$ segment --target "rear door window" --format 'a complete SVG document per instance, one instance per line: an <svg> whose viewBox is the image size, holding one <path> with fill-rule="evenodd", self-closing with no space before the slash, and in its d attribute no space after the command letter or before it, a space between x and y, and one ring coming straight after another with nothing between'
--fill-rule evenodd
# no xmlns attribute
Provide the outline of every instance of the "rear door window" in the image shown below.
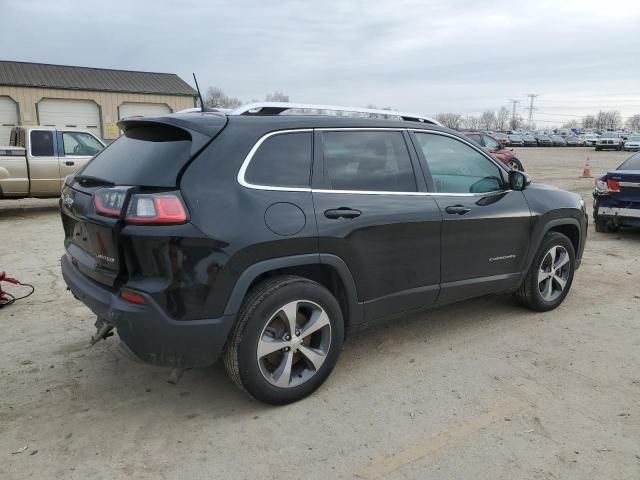
<svg viewBox="0 0 640 480"><path fill-rule="evenodd" d="M30 145L31 155L35 157L43 157L54 156L54 140L52 131L35 130L30 132L30 139L31 143Z"/></svg>
<svg viewBox="0 0 640 480"><path fill-rule="evenodd" d="M312 153L312 132L307 132L277 134L267 138L261 144L251 159L244 176L245 181L252 185L297 188L308 188L310 184Z"/></svg>
<svg viewBox="0 0 640 480"><path fill-rule="evenodd" d="M332 190L399 192L415 192L417 188L414 172L408 150L402 132L392 131L337 131L322 133L325 178Z"/></svg>
<svg viewBox="0 0 640 480"><path fill-rule="evenodd" d="M180 169L186 164L191 155L191 135L186 131L180 128L158 124L131 127L122 135L94 157L80 173L80 175L94 177L120 185L149 186L175 186Z"/></svg>

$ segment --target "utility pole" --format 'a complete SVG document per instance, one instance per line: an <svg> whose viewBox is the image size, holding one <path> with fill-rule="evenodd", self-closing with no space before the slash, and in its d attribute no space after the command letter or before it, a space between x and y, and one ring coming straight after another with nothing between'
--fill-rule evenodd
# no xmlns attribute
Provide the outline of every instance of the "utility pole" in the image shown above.
<svg viewBox="0 0 640 480"><path fill-rule="evenodd" d="M517 108L517 104L521 102L519 100L509 99L509 102L513 103L512 104L512 109L511 128L512 130L516 128L517 126L517 114L516 112Z"/></svg>
<svg viewBox="0 0 640 480"><path fill-rule="evenodd" d="M528 93L527 96L530 100L529 110L528 121L529 125L532 125L532 121L534 106L533 108L534 100L535 98L539 96L539 94Z"/></svg>

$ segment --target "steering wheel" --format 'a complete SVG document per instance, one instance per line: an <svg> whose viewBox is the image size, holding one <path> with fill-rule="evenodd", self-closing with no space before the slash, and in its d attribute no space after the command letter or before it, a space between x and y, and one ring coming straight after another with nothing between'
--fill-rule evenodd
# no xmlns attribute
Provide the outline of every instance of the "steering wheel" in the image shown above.
<svg viewBox="0 0 640 480"><path fill-rule="evenodd" d="M82 150L83 150L81 145L79 144L77 144L73 149L73 154L78 155L82 155Z"/></svg>

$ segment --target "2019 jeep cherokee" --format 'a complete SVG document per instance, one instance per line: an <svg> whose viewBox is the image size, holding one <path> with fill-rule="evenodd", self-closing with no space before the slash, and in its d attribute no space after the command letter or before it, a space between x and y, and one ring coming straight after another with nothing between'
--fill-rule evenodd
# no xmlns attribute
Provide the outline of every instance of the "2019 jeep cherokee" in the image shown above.
<svg viewBox="0 0 640 480"><path fill-rule="evenodd" d="M62 259L62 274L71 292L98 316L96 340L115 328L125 345L143 361L178 367L209 366L221 356L234 383L254 397L276 405L296 401L318 388L336 365L346 332L408 312L496 292L513 291L525 306L542 312L557 307L568 293L586 241L587 216L579 195L532 183L524 173L509 170L468 138L427 119L402 116L400 120L304 115L276 115L290 107L269 105L241 109L230 114L191 113L125 120L119 124L124 133L66 183L60 200L66 252Z"/></svg>

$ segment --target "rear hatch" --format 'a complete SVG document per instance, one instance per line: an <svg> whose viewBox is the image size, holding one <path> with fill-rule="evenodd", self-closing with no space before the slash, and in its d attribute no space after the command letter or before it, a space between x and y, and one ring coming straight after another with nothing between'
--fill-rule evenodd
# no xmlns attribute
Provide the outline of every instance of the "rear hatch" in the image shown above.
<svg viewBox="0 0 640 480"><path fill-rule="evenodd" d="M173 117L162 117L161 121L142 120L126 121L120 124L124 134L98 154L88 165L74 176L67 178L61 197L61 212L65 235L65 247L67 256L82 273L105 285L112 286L126 280L126 239L120 234L125 223L171 223L171 211L167 209L164 222L150 222L140 221L139 212L154 208L155 199L181 201L179 186L181 172L225 126L226 118L221 116L217 122L207 119L208 125L207 134L181 125L169 124Z"/></svg>

